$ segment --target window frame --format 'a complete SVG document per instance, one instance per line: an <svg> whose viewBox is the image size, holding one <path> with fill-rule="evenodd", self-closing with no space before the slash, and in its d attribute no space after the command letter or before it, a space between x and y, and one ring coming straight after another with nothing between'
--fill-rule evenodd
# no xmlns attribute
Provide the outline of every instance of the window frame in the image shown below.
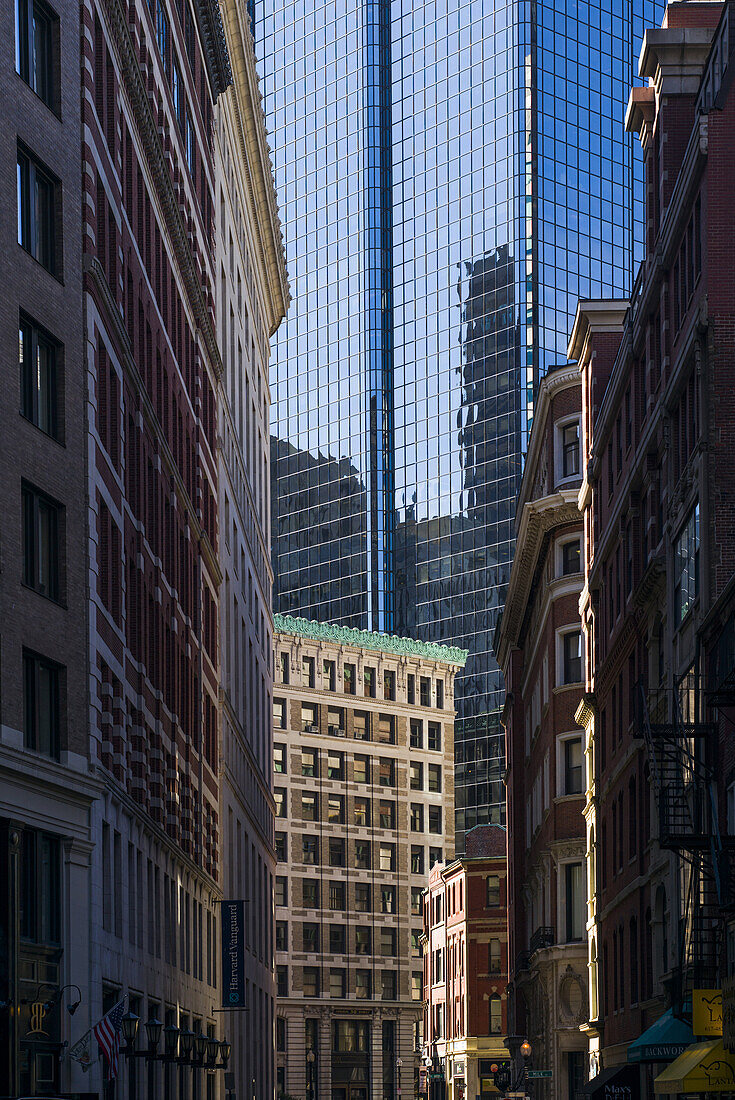
<svg viewBox="0 0 735 1100"><path fill-rule="evenodd" d="M17 194L18 245L52 276L61 280L62 274L61 247L58 239L61 181L22 142L17 143ZM38 213L40 205L38 187L39 181L48 187L50 216L48 224L40 229ZM40 253L41 248L48 253L48 263Z"/></svg>
<svg viewBox="0 0 735 1100"><path fill-rule="evenodd" d="M63 376L63 345L50 333L24 312L19 311L19 336L20 413L23 418L51 439L63 444L61 389L61 380ZM36 381L40 372L38 366L40 349L43 344L46 354L46 399L42 402L40 389ZM40 415L42 403L46 406L45 416ZM44 426L43 419L49 426Z"/></svg>

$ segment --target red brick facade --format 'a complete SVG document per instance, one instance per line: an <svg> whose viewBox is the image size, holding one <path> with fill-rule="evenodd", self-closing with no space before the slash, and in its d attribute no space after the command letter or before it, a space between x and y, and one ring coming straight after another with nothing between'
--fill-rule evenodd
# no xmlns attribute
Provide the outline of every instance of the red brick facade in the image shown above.
<svg viewBox="0 0 735 1100"><path fill-rule="evenodd" d="M466 836L466 854L448 865L435 865L430 872L428 889L424 895L424 1060L428 1070L421 1075L420 1090L428 1094L431 1075L441 1065L447 1096L459 1100L489 1091L491 1083L490 1064L508 1057L503 1041L508 1029L507 1001L506 832L502 826L485 825L469 831Z"/></svg>
<svg viewBox="0 0 735 1100"><path fill-rule="evenodd" d="M540 388L516 517L516 551L503 615L496 633L495 646L507 691L503 722L506 728L508 851L508 931L510 950L509 1033L531 1041L534 1065L552 1070L553 1080L535 1082L536 1096L573 1097L585 1068L586 1043L578 1028L586 1017L587 986L584 793L586 789L583 740L574 717L583 692L579 610L582 520L579 510L581 389L576 368L562 368L546 376Z"/></svg>

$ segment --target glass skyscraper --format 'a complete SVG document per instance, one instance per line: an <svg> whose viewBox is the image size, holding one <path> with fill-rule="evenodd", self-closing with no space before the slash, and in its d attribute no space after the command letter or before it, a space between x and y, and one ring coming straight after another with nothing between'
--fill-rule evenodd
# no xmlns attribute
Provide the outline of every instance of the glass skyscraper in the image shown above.
<svg viewBox="0 0 735 1100"><path fill-rule="evenodd" d="M512 562L515 506L538 380L562 360L578 297L627 295L641 231L639 158L622 124L644 28L660 23L661 0L250 0L293 296L290 314L277 333L272 361L273 541L276 610L467 647L471 656L457 681L456 780L458 846L467 827L502 818L501 679L492 655L492 637Z"/></svg>

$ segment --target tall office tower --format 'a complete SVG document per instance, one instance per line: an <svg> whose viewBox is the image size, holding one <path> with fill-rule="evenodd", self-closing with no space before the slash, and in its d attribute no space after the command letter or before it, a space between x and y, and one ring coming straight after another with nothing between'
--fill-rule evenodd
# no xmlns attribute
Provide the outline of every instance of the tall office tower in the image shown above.
<svg viewBox="0 0 735 1100"><path fill-rule="evenodd" d="M247 931L243 937L243 982L247 1011L227 1012L227 1033L232 1045L231 1066L240 1096L274 1097L273 1047L275 992L273 961L273 891L276 866L272 785L272 578L269 547L269 482L268 371L269 339L281 321L288 303L286 272L251 35L245 9L235 0L221 2L228 53L232 61L233 83L217 100L214 118L218 340L224 364L218 387L219 446L217 455L220 583L219 595L221 743L219 778L223 893L226 899L247 900Z"/></svg>
<svg viewBox="0 0 735 1100"><path fill-rule="evenodd" d="M422 987L422 900L430 868L454 857L453 763L454 679L466 656L465 651L276 615L273 720L277 868L276 893L277 1034L277 1092L319 1100L389 1100L415 1094L421 1058Z"/></svg>
<svg viewBox="0 0 735 1100"><path fill-rule="evenodd" d="M502 741L497 718L503 687L490 645L513 554L513 518L536 387L548 367L566 359L566 338L578 296L624 295L629 290L642 221L629 213L631 193L641 194L631 141L624 132L624 113L644 26L659 22L658 0L580 1L459 0L252 0L259 62L279 184L294 305L275 342L273 362L273 551L276 610L465 646L471 654L457 685L457 844L467 827L502 818Z"/></svg>

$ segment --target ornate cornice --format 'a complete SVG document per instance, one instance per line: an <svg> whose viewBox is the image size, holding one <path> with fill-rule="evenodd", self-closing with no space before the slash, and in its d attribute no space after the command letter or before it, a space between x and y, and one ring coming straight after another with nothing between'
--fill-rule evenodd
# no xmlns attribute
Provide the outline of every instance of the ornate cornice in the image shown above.
<svg viewBox="0 0 735 1100"><path fill-rule="evenodd" d="M516 549L503 614L499 621L494 640L496 657L501 668L506 664L509 648L517 644L525 617L535 578L539 553L543 539L547 533L557 527L573 523L580 523L582 518L577 505L578 491L576 487L572 489L562 489L553 494L524 504L516 539Z"/></svg>
<svg viewBox="0 0 735 1100"><path fill-rule="evenodd" d="M194 259L163 150L125 15L120 0L105 0L105 5L112 32L111 39L118 56L120 74L129 99L164 218L165 226L171 240L191 309L201 330L213 371L220 378L223 368L216 337L205 298L197 274Z"/></svg>
<svg viewBox="0 0 735 1100"><path fill-rule="evenodd" d="M203 42L205 60L215 99L232 83L232 75L220 10L216 0L195 0L195 7Z"/></svg>
<svg viewBox="0 0 735 1100"><path fill-rule="evenodd" d="M458 647L453 647L375 632L362 630L309 620L305 618L276 614L274 618L274 628L276 632L298 636L320 641L328 641L353 647L409 656L423 657L463 667L469 652Z"/></svg>
<svg viewBox="0 0 735 1100"><path fill-rule="evenodd" d="M270 336L274 333L291 303L282 232L259 83L245 5L234 0L221 0L224 12L227 41L233 66L233 105L241 158L245 173L259 260L265 275L269 313L268 324Z"/></svg>

